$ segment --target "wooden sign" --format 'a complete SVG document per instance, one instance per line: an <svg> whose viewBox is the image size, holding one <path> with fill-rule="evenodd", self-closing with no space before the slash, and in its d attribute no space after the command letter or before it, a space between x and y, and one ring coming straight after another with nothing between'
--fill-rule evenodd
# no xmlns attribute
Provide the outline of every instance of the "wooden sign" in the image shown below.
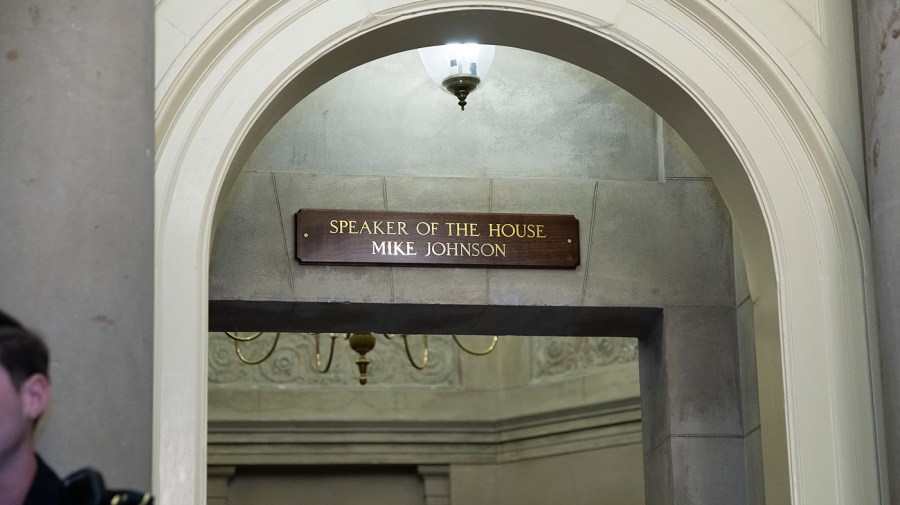
<svg viewBox="0 0 900 505"><path fill-rule="evenodd" d="M509 214L489 213L436 213L302 209L295 214L295 257L302 263L343 264L382 264L424 266L449 266L543 268L575 268L580 262L578 220L572 215Z"/></svg>

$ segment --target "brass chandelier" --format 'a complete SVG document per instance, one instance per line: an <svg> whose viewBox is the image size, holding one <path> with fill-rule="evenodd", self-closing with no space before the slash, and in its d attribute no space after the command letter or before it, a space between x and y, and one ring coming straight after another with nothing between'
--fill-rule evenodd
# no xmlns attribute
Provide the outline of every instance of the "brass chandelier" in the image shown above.
<svg viewBox="0 0 900 505"><path fill-rule="evenodd" d="M369 332L359 333L328 333L324 334L330 339L328 357L324 367L321 350L321 333L312 333L315 337L315 369L320 373L326 373L330 370L334 355L335 342L340 338L347 341L351 349L358 354L355 363L358 369L359 384L363 385L367 384L368 380L367 372L370 361L366 356L376 345L376 333ZM232 340L236 354L240 361L249 365L259 365L271 357L277 346L282 332L277 333L271 346L265 354L259 359L248 359L241 350L241 343L251 342L262 336L263 332L246 333L236 332L224 332ZM429 356L428 335L422 335L423 341L422 359L417 363L409 347L409 334L380 334L385 338L389 340L396 338L402 338L407 359L411 366L417 370L424 370L428 364ZM453 342L465 353L475 356L484 356L491 353L496 347L499 337L493 336L490 344L485 350L471 350L461 343L457 335L452 335Z"/></svg>

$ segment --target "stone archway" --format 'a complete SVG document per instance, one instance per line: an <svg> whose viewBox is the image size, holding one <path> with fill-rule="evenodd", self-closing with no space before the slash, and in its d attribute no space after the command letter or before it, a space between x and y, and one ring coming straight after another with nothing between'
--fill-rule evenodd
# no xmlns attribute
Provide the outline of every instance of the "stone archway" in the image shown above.
<svg viewBox="0 0 900 505"><path fill-rule="evenodd" d="M760 56L757 42L710 5L633 5L590 13L574 5L540 6L520 1L497 2L494 10L468 10L457 2L444 2L440 8L410 1L377 13L328 0L309 7L303 2L288 1L272 6L256 4L240 8L215 28L209 39L167 89L158 112L156 283L156 321L155 488L162 501L200 502L204 499L206 302L209 243L217 201L234 168L288 107L322 82L356 64L403 49L443 42L442 38L462 35L543 52L595 71L648 102L676 128L705 162L731 211L743 244L756 309L757 331L764 423L774 428L764 450L769 500L800 503L876 503L879 487L867 328L865 223L860 214L860 201L847 187L846 163L825 122L821 122L772 56ZM545 35L538 41L527 37L538 30Z"/></svg>

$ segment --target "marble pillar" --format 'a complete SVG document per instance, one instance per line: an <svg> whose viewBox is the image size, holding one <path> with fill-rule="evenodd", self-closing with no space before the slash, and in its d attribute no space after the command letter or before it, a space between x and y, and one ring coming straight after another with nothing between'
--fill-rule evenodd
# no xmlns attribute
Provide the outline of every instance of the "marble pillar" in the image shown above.
<svg viewBox="0 0 900 505"><path fill-rule="evenodd" d="M857 5L860 69L860 81L865 139L869 214L872 231L875 289L878 318L879 346L886 441L885 452L888 464L888 474L891 493L890 504L900 504L900 0L859 0Z"/></svg>
<svg viewBox="0 0 900 505"><path fill-rule="evenodd" d="M151 477L153 269L153 172L154 116L153 105L154 3L149 0L97 0L89 2L70 0L0 0L0 215L0 307L45 337L51 351L52 406L39 424L38 449L61 476L88 465L103 472L108 487L149 490Z"/></svg>

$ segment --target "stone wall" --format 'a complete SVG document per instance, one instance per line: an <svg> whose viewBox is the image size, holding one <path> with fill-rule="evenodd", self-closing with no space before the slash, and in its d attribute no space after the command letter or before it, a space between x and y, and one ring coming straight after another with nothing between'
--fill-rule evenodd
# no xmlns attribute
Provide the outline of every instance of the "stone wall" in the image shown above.
<svg viewBox="0 0 900 505"><path fill-rule="evenodd" d="M154 220L153 1L0 2L0 193L0 308L43 336L50 347L53 399L39 426L38 450L61 475L90 465L103 472L110 486L149 489L151 483L153 358Z"/></svg>

